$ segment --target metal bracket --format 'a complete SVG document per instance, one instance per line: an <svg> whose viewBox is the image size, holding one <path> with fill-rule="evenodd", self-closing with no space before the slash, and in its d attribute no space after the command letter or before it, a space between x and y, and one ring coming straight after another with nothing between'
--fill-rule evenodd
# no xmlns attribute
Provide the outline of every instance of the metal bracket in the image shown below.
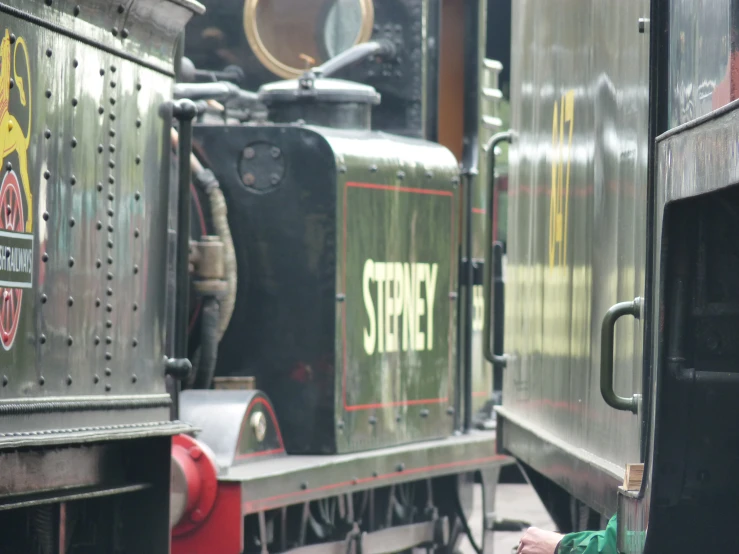
<svg viewBox="0 0 739 554"><path fill-rule="evenodd" d="M631 398L618 396L613 387L614 364L613 360L614 354L614 343L615 325L618 319L626 315L630 315L636 319L640 319L643 299L637 297L634 301L618 303L609 309L603 319L601 330L601 355L600 386L602 397L607 404L617 410L630 411L637 415L639 406L640 395L634 394Z"/></svg>

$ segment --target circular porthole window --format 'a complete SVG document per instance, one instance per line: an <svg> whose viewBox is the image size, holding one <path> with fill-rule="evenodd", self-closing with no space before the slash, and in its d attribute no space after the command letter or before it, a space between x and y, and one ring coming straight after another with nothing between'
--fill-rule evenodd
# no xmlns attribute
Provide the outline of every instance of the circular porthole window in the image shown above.
<svg viewBox="0 0 739 554"><path fill-rule="evenodd" d="M277 76L288 79L300 76L306 70L306 58L311 59L314 65L318 65L357 44L365 42L371 37L374 18L373 0L246 0L244 11L244 26L247 39L252 50L263 65Z"/></svg>

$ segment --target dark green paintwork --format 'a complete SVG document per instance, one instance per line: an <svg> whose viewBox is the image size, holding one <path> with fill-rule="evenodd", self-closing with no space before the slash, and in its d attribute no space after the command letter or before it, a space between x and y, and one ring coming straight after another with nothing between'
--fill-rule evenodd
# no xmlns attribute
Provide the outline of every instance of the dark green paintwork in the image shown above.
<svg viewBox="0 0 739 554"><path fill-rule="evenodd" d="M343 133L321 130L336 154L339 177L337 184L337 294L341 295L336 309L336 391L337 447L339 452L372 448L414 440L447 436L452 428L453 381L456 365L456 338L455 299L449 296L457 290L457 246L458 215L457 164L451 153L439 145L376 133ZM367 258L383 262L437 264L434 309L432 349L418 352L403 351L402 331L399 351L368 354L363 344L370 322L363 295L363 272ZM373 308L378 308L376 283L371 284ZM425 326L427 322L425 314L419 321ZM346 367L344 363L344 339L346 343ZM343 331L346 317L346 336Z"/></svg>
<svg viewBox="0 0 739 554"><path fill-rule="evenodd" d="M454 197L451 191L395 187L380 190L361 183L347 183L344 188L345 232L346 355L344 404L346 409L365 409L378 404L409 402L436 403L447 397L451 372L451 314L449 298L452 283L454 218ZM386 282L369 280L373 269L375 276L384 272ZM366 303L365 293L370 293L370 304Z"/></svg>

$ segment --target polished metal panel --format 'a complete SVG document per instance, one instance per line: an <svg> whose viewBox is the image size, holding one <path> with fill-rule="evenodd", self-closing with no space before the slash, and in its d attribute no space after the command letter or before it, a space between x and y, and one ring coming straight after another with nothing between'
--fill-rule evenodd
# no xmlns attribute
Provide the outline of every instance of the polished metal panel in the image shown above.
<svg viewBox="0 0 739 554"><path fill-rule="evenodd" d="M648 35L638 33L638 19L649 15L647 0L546 2L542 0L524 0L513 4L511 103L514 140L509 152L508 246L507 250L505 348L509 358L504 380L501 436L507 449L603 513L615 511L617 476L626 463L639 462L639 417L607 407L599 390L601 319L613 304L643 296L644 276L647 164L648 76ZM614 390L626 396L641 392L641 324L630 319L617 323ZM507 439L508 420L541 439L542 449L535 451L524 442ZM578 479L576 469L584 464L594 468L588 481Z"/></svg>
<svg viewBox="0 0 739 554"><path fill-rule="evenodd" d="M499 416L504 418L499 430L502 440L504 451L512 453L531 467L546 473L547 477L559 484L572 494L600 513L612 514L616 511L617 501L615 490L623 481L623 467L611 462L575 445L570 441L542 429L541 425L527 421L526 417L520 417L502 408L497 408Z"/></svg>
<svg viewBox="0 0 739 554"><path fill-rule="evenodd" d="M674 0L669 3L669 124L671 128L706 114L739 97L739 75L737 68L739 57L736 52L739 27L739 3L735 0Z"/></svg>
<svg viewBox="0 0 739 554"><path fill-rule="evenodd" d="M721 109L666 133L658 138L657 151L657 175L655 207L655 236L660 239L665 205L672 201L691 197L718 190L739 182L739 160L737 156L739 129L739 102L734 102ZM660 252L660 248L655 248L656 254Z"/></svg>
<svg viewBox="0 0 739 554"><path fill-rule="evenodd" d="M165 73L173 74L173 46L179 34L194 14L201 14L205 12L204 6L195 0L158 0L136 1L125 4L117 0L79 0L75 2L0 2L0 13L25 19L44 30L78 40L89 45L94 45L108 53L120 56ZM44 50L39 50L34 58L40 58Z"/></svg>
<svg viewBox="0 0 739 554"><path fill-rule="evenodd" d="M167 211L167 191L159 187L163 157L161 104L172 97L174 41L191 14L203 8L195 2L133 2L124 16L115 2L92 0L71 5L24 3L21 9L0 3L0 38L4 37L0 80L0 127L5 151L1 164L6 216L2 221L4 247L16 248L22 238L30 249L28 281L20 283L17 269L3 273L3 347L0 351L0 411L3 415L4 438L11 442L37 431L76 428L76 432L103 433L102 425L147 425L169 419L164 383L164 307L166 239L161 217ZM2 96L10 101L3 107Z"/></svg>

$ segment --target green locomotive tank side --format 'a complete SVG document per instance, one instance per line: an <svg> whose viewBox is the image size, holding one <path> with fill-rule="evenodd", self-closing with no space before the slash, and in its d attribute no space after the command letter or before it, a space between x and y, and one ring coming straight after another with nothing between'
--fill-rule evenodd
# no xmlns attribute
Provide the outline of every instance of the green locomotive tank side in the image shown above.
<svg viewBox="0 0 739 554"><path fill-rule="evenodd" d="M227 129L212 125L197 126L196 138L207 154L226 196L240 275L248 275L248 286L238 292L235 315L220 345L217 376L253 376L275 405L288 453L328 453L364 450L449 435L453 430L456 332L458 169L452 153L437 144L374 132L291 125L246 126ZM248 187L235 175L253 170L257 184ZM260 189L263 175L275 175L274 185ZM241 156L247 144L256 152L247 162Z"/></svg>

